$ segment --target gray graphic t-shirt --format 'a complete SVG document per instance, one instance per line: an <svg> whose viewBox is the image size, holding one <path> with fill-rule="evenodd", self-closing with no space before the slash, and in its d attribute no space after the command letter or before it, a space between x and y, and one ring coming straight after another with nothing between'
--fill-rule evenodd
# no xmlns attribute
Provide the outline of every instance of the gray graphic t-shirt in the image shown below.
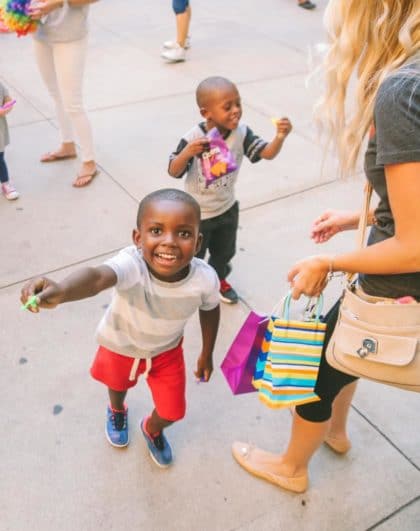
<svg viewBox="0 0 420 531"><path fill-rule="evenodd" d="M372 228L369 236L368 245L382 241L394 235L394 220L389 201L385 177L384 166L394 164L420 161L420 54L415 58L385 79L379 89L376 100L374 112L374 125L371 131L368 147L365 157L365 172L380 200L375 215L377 222ZM420 299L420 273L389 275L360 275L361 287L368 293L373 295L396 298L408 295Z"/></svg>
<svg viewBox="0 0 420 531"><path fill-rule="evenodd" d="M260 153L268 143L257 135L245 124L241 124L234 130L230 131L224 139L236 162L237 169L208 185L203 174L200 158L194 157L190 159L184 172L180 177L186 173L185 190L197 200L201 208L201 216L203 220L212 218L220 215L227 211L235 202L234 188L244 155L253 163L260 161ZM206 135L205 123L201 123L195 126L182 137L176 149L170 156L170 160L176 157L185 147L191 141Z"/></svg>

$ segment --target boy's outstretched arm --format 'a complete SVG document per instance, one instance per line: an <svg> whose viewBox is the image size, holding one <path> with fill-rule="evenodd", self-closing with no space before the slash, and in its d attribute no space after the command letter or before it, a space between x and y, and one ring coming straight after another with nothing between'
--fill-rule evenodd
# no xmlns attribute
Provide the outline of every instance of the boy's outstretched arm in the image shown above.
<svg viewBox="0 0 420 531"><path fill-rule="evenodd" d="M195 372L196 379L202 379L207 382L210 378L213 371L213 352L218 330L220 315L220 305L209 311L200 310L199 315L202 334L202 351L197 361L197 369Z"/></svg>
<svg viewBox="0 0 420 531"><path fill-rule="evenodd" d="M34 313L38 312L40 308L47 308L51 309L62 303L81 299L93 296L106 289L115 285L117 281L117 277L114 271L106 265L96 267L85 267L71 274L62 281L57 283L45 277L41 277L31 280L24 285L21 291L21 301L24 305L30 297L36 295L36 306L31 305L27 308Z"/></svg>
<svg viewBox="0 0 420 531"><path fill-rule="evenodd" d="M280 151L282 146L285 139L292 129L292 124L288 118L283 118L275 120L276 130L276 135L271 142L266 145L260 152L260 157L263 159L270 160L276 157Z"/></svg>

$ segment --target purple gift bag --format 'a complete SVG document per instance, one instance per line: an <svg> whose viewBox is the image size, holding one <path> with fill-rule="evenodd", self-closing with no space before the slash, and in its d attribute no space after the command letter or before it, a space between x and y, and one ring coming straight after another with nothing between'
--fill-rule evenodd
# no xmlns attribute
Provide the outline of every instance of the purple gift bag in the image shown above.
<svg viewBox="0 0 420 531"><path fill-rule="evenodd" d="M251 311L234 340L225 357L221 365L221 369L234 395L244 393L255 392L256 388L252 384L256 363L261 346L268 323L268 318L257 314Z"/></svg>

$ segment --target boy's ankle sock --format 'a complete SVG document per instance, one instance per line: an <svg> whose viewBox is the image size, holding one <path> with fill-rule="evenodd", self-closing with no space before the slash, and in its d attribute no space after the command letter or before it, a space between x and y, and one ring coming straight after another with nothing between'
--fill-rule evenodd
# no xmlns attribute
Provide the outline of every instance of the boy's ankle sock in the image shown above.
<svg viewBox="0 0 420 531"><path fill-rule="evenodd" d="M150 415L145 419L144 424L144 428L148 436L153 439L162 433L162 431L159 431L155 433L151 433L148 427L148 423L151 418L151 415Z"/></svg>
<svg viewBox="0 0 420 531"><path fill-rule="evenodd" d="M118 409L114 408L110 403L110 406L109 406L112 411L112 412L117 413L126 413L127 409L127 407L124 403L124 409L120 410L122 409Z"/></svg>

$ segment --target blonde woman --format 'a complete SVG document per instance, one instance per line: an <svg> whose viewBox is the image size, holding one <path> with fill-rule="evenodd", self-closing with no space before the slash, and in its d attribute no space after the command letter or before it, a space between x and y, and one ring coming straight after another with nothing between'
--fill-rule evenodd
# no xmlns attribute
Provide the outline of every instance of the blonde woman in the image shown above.
<svg viewBox="0 0 420 531"><path fill-rule="evenodd" d="M334 256L311 256L295 264L287 275L292 287L293 298L298 299L301 295L316 296L324 289L329 270L359 273L359 287L370 295L394 298L410 296L420 302L420 211L419 207L420 187L420 0L378 0L363 3L358 0L330 0L324 17L331 40L331 48L326 60L327 87L322 108L332 138L337 139L338 153L343 175L353 172L363 140L368 136L368 145L365 155L365 173L381 200L371 219L373 223L367 248ZM324 441L341 454L351 447L346 432L346 420L355 386L355 379L334 369L323 358L316 389L321 402L298 406L294 414L292 430L288 446L283 454L273 454L241 442L233 443L233 456L247 471L288 490L302 493L308 487L308 465L313 454ZM359 214L326 211L315 223L312 237L319 242L325 241L340 230L356 228ZM358 78L353 115L345 117L345 99L351 75L356 71ZM327 316L327 342L336 323L338 302Z"/></svg>

